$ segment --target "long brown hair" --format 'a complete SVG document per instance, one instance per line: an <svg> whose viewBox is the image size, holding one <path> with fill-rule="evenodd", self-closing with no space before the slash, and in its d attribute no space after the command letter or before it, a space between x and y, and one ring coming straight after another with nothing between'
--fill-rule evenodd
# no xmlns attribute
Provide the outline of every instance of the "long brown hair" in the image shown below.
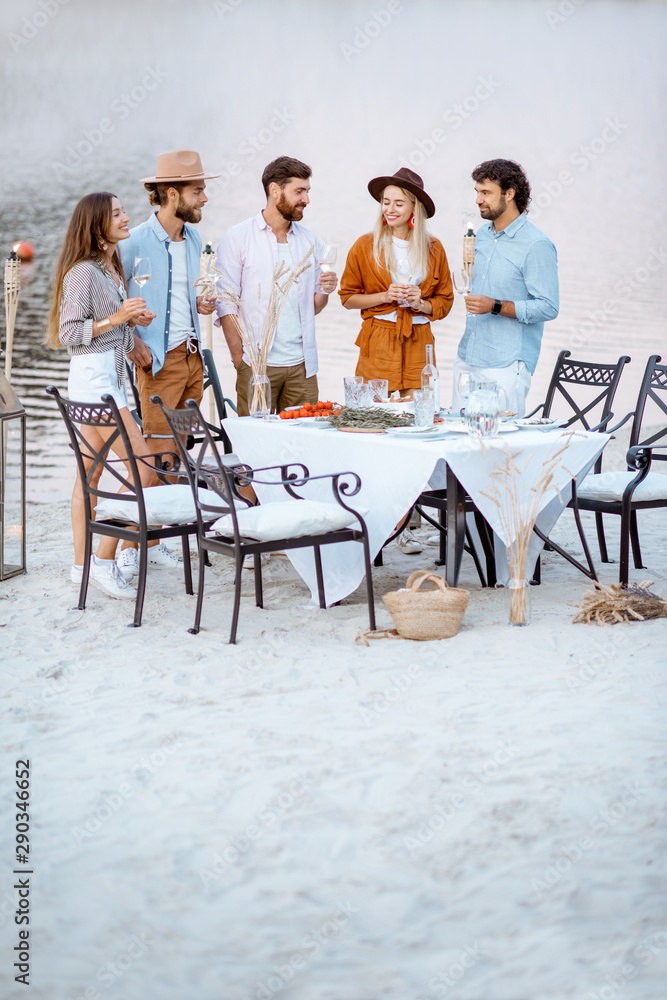
<svg viewBox="0 0 667 1000"><path fill-rule="evenodd" d="M50 348L62 348L59 336L59 324L63 290L63 280L71 268L80 261L89 260L102 255L101 244L107 242L112 220L112 199L117 196L109 192L94 192L83 197L75 206L60 255L55 269L52 300L46 342ZM125 285L125 277L119 252L116 247L112 260Z"/></svg>

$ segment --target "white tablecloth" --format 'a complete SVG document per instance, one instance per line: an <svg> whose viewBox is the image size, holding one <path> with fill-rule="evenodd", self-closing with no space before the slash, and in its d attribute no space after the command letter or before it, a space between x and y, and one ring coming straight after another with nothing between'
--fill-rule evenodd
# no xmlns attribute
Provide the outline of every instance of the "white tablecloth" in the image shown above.
<svg viewBox="0 0 667 1000"><path fill-rule="evenodd" d="M548 534L564 508L555 488L561 491L564 504L569 500L571 477L583 478L607 442L609 435L590 433L520 431L480 442L465 435L451 434L437 441L405 440L385 434L355 434L277 420L260 420L248 417L225 419L224 426L240 459L255 468L298 462L305 464L312 475L350 471L357 473L363 482L359 495L345 502L362 512L368 526L371 557L375 556L422 491L445 486L445 461L503 542L509 542L497 505L483 495L491 473L503 466L509 449L519 470L518 493L521 506L528 510L532 497L531 489L543 473L543 465L566 438L569 444L554 475L554 486L544 495L538 525ZM354 592L364 577L362 545L350 542L323 547L322 556L327 603L331 604ZM289 557L316 600L317 588L312 550L290 550ZM297 491L308 498L332 502L330 482L319 481ZM261 503L287 499L283 487L257 486L256 491ZM530 558L536 558L542 545L537 538ZM501 489L504 502L508 498L505 490Z"/></svg>

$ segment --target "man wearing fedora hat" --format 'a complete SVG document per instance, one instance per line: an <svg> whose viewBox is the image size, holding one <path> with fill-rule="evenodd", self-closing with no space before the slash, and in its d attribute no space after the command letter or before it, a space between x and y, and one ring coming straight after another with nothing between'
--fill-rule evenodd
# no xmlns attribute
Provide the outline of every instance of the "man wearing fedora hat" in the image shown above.
<svg viewBox="0 0 667 1000"><path fill-rule="evenodd" d="M238 296L252 310L253 322L260 329L268 307L272 278L277 265L281 262L291 272L307 254L309 265L293 285L283 303L268 357L267 374L271 387L272 410L277 410L307 402L315 404L318 399L317 367L318 363L315 335L315 317L325 306L337 283L336 274L320 272L321 246L317 236L299 223L309 202L311 167L296 159L282 155L267 165L262 174L262 182L267 200L266 207L255 216L233 227L225 234L218 248L216 264L220 272L219 287ZM251 374L251 368L235 323L231 316L236 310L228 301L218 303L218 320L228 344L232 360L237 372L237 401L239 417L248 414L248 390Z"/></svg>
<svg viewBox="0 0 667 1000"><path fill-rule="evenodd" d="M133 229L121 248L123 266L129 282L133 282L133 264L137 257L150 260L150 278L144 286L132 291L132 295L142 295L156 318L135 337L135 349L128 357L135 363L137 384L140 398L143 430L152 453L171 450L169 429L159 407L149 400L156 393L169 408L183 408L186 399L192 398L199 402L203 394L203 367L200 351L199 313L206 315L214 312L216 304L196 295L193 285L200 273L201 238L194 227L201 219L203 205L207 202L205 181L220 175L204 173L199 153L191 150L175 150L158 155L156 174L141 180L149 194L150 204L157 208L144 223ZM136 562L136 548L125 546L119 557L120 568L126 576L133 575ZM174 565L178 562L162 545L151 548L149 560L152 565Z"/></svg>

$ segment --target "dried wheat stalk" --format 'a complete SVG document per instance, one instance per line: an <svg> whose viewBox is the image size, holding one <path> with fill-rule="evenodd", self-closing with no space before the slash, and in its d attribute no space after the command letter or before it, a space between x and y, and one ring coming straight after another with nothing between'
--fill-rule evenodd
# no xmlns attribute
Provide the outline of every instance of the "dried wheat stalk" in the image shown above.
<svg viewBox="0 0 667 1000"><path fill-rule="evenodd" d="M544 504L544 497L550 489L554 489L562 504L566 504L555 481L555 472L560 467L574 480L574 476L562 463L562 456L567 450L574 436L581 436L575 431L569 431L561 436L556 450L543 461L541 476L531 488L531 497L527 507L519 493L522 471L526 470L533 456L529 453L522 470L517 463L523 451L513 454L508 444L504 442L505 459L502 465L497 464L490 473L491 483L487 490L480 492L494 503L498 510L505 535L510 541L507 545L508 564L511 578L525 580L526 564L528 549L536 520ZM527 613L527 587L514 588L511 593L509 619L512 624L525 624Z"/></svg>
<svg viewBox="0 0 667 1000"><path fill-rule="evenodd" d="M667 603L648 589L653 581L645 581L625 588L620 584L605 586L595 583L593 591L586 591L582 597L579 609L572 623L595 623L601 626L613 625L620 622L641 621L658 617L667 617Z"/></svg>

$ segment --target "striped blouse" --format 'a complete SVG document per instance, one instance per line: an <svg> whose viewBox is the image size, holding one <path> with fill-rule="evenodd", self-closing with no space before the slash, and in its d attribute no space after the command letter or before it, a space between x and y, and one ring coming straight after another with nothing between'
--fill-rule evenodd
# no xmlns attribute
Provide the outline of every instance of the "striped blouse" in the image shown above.
<svg viewBox="0 0 667 1000"><path fill-rule="evenodd" d="M59 329L60 342L67 347L69 356L105 352L114 348L119 389L125 381L125 357L134 347L134 336L128 324L118 325L93 338L93 321L104 319L117 311L127 296L123 281L118 287L108 271L98 261L78 261L64 276Z"/></svg>

